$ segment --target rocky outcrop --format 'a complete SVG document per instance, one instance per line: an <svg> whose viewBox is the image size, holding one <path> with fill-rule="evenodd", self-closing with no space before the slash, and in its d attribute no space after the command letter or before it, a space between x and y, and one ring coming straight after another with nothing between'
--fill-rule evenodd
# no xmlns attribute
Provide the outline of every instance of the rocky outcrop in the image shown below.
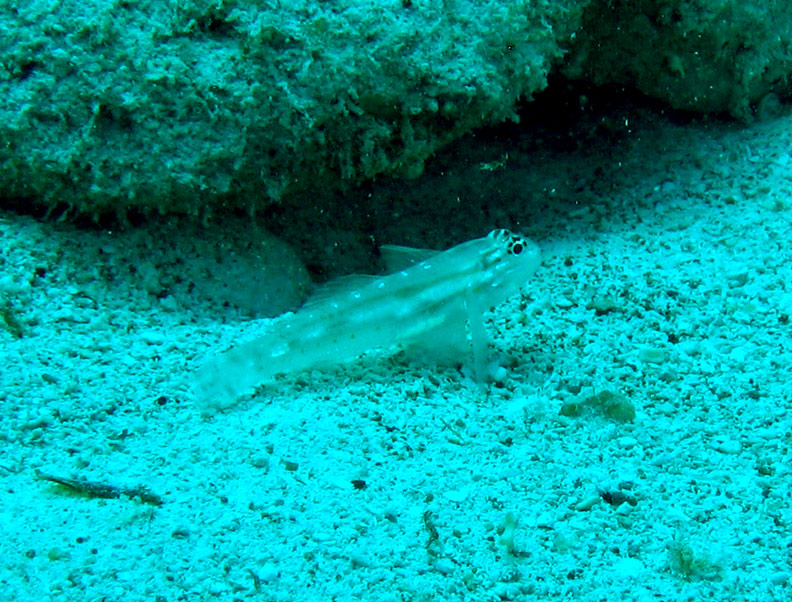
<svg viewBox="0 0 792 602"><path fill-rule="evenodd" d="M272 2L217 0L110 2L103 0L67 0L56 3L34 1L0 9L0 27L13 38L3 49L0 88L2 94L0 195L51 206L69 215L114 212L123 217L129 210L189 213L204 217L228 208L254 210L278 201L291 191L358 182L381 173L420 175L424 160L440 146L481 125L513 118L515 101L544 88L547 75L578 24L585 0L546 2L504 2L497 0L394 1L362 3L355 0Z"/></svg>

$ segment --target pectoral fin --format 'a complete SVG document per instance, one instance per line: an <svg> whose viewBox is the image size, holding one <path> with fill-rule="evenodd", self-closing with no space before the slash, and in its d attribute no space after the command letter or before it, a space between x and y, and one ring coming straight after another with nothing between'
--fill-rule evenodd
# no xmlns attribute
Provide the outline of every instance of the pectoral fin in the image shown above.
<svg viewBox="0 0 792 602"><path fill-rule="evenodd" d="M470 347L463 319L451 319L446 315L432 323L424 323L421 328L405 337L402 341L402 346L410 357L424 363L449 366L463 364L467 359Z"/></svg>
<svg viewBox="0 0 792 602"><path fill-rule="evenodd" d="M474 377L477 383L481 386L485 384L487 373L488 349L488 341L483 319L485 309L477 300L470 287L468 287L466 295L466 304L468 328L470 334Z"/></svg>

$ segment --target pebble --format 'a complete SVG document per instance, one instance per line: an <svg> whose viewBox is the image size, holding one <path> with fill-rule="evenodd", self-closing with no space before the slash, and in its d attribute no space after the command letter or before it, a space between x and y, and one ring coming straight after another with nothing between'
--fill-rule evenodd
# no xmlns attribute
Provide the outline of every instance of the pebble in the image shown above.
<svg viewBox="0 0 792 602"><path fill-rule="evenodd" d="M163 333L159 331L155 330L145 330L147 331L140 332L138 336L144 342L150 345L162 345L165 341L165 337Z"/></svg>
<svg viewBox="0 0 792 602"><path fill-rule="evenodd" d="M616 508L616 513L622 516L626 516L632 513L635 508L628 503L629 502L625 502L621 504Z"/></svg>
<svg viewBox="0 0 792 602"><path fill-rule="evenodd" d="M561 297L555 300L555 306L561 309L566 309L570 308L574 306L574 302L564 297Z"/></svg>
<svg viewBox="0 0 792 602"><path fill-rule="evenodd" d="M450 559L446 558L439 558L435 564L435 569L444 575L449 575L454 571L455 567L454 563Z"/></svg>
<svg viewBox="0 0 792 602"><path fill-rule="evenodd" d="M160 299L160 305L162 309L169 311L176 311L179 307L177 300L172 296L168 295Z"/></svg>
<svg viewBox="0 0 792 602"><path fill-rule="evenodd" d="M740 442L732 439L729 439L721 441L717 441L712 445L715 450L725 454L738 454L741 450L742 447Z"/></svg>
<svg viewBox="0 0 792 602"><path fill-rule="evenodd" d="M738 346L731 350L728 356L730 360L740 363L742 363L745 361L748 354L747 346L743 345L744 346Z"/></svg>
<svg viewBox="0 0 792 602"><path fill-rule="evenodd" d="M638 358L642 361L649 363L653 363L657 364L662 363L665 359L665 353L663 349L648 347L641 347L638 352Z"/></svg>
<svg viewBox="0 0 792 602"><path fill-rule="evenodd" d="M593 495L578 502L575 506L575 510L580 511L587 511L591 509L602 501L600 495Z"/></svg>
<svg viewBox="0 0 792 602"><path fill-rule="evenodd" d="M701 344L697 341L683 341L676 346L681 351L686 355L692 357L701 354Z"/></svg>
<svg viewBox="0 0 792 602"><path fill-rule="evenodd" d="M269 583L275 580L278 576L278 566L273 563L268 563L261 567L258 573L259 580L265 583Z"/></svg>
<svg viewBox="0 0 792 602"><path fill-rule="evenodd" d="M790 580L790 574L785 572L780 572L774 574L770 576L770 582L774 585L783 585Z"/></svg>
<svg viewBox="0 0 792 602"><path fill-rule="evenodd" d="M617 561L615 568L618 573L625 577L632 578L638 577L644 571L645 567L641 561L635 558L626 557Z"/></svg>
<svg viewBox="0 0 792 602"><path fill-rule="evenodd" d="M667 416L672 416L678 413L678 411L671 402L663 402L655 406L655 410L660 414Z"/></svg>
<svg viewBox="0 0 792 602"><path fill-rule="evenodd" d="M20 429L23 430L30 431L43 428L47 428L53 425L54 419L50 414L42 412L37 414L29 415L26 421L25 421L20 425Z"/></svg>
<svg viewBox="0 0 792 602"><path fill-rule="evenodd" d="M453 490L444 492L444 497L450 501L458 503L466 500L468 496L468 492L464 490Z"/></svg>

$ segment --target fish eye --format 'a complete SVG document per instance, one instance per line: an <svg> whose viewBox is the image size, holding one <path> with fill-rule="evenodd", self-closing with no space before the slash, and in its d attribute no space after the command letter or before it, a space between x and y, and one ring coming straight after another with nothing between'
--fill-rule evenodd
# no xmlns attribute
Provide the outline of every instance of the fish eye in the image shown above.
<svg viewBox="0 0 792 602"><path fill-rule="evenodd" d="M514 255L519 255L523 252L523 247L522 243L519 242L515 242L511 250Z"/></svg>

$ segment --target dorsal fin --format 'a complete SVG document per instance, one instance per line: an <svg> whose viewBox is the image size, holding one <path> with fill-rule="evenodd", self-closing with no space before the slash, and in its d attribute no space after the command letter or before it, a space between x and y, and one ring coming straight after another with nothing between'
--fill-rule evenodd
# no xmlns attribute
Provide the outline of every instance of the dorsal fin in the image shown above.
<svg viewBox="0 0 792 602"><path fill-rule="evenodd" d="M347 293L362 288L379 277L371 275L352 274L340 277L319 286L311 296L306 301L302 307L305 308L312 307L325 302L333 297Z"/></svg>
<svg viewBox="0 0 792 602"><path fill-rule="evenodd" d="M423 249L394 245L381 245L379 249L388 273L393 273L404 270L437 255L439 251L428 249Z"/></svg>

